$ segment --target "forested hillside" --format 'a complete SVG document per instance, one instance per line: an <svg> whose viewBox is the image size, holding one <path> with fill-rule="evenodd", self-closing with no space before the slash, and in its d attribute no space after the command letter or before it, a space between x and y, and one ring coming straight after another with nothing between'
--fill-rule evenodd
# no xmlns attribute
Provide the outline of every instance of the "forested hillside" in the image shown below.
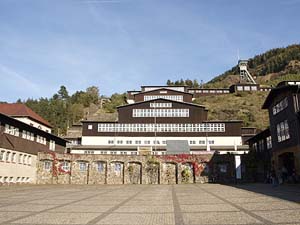
<svg viewBox="0 0 300 225"><path fill-rule="evenodd" d="M92 104L98 104L99 95L99 91L98 87L93 86L86 89L86 91L78 91L70 96L65 86L61 86L58 92L54 94L51 98L29 99L23 101L26 105L36 112L48 121L54 126L54 133L61 135L66 132L67 127L78 121L82 119L84 115L84 109ZM22 102L20 99L18 102Z"/></svg>
<svg viewBox="0 0 300 225"><path fill-rule="evenodd" d="M277 79L280 77L291 76L299 79L300 73L300 45L291 45L285 48L277 48L273 49L249 59L248 64L248 69L252 76L256 77L258 83L265 84L273 84L271 80ZM237 81L238 77L239 71L238 64L231 69L216 77L207 83L207 86L222 86L226 85L231 81Z"/></svg>

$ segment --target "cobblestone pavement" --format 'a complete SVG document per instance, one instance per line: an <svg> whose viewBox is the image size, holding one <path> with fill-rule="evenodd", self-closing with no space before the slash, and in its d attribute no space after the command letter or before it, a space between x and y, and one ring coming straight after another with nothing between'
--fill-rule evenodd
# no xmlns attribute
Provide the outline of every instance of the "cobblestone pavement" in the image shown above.
<svg viewBox="0 0 300 225"><path fill-rule="evenodd" d="M57 185L0 187L0 225L18 225L23 224L34 225L67 224L78 225L89 224L142 225L175 225L214 224L218 225L229 224L245 224L249 225L258 224L300 224L300 186L282 186L273 188L269 185L257 184L234 186L229 186L214 184L191 184L189 185L131 185L75 186L71 185L67 186Z"/></svg>

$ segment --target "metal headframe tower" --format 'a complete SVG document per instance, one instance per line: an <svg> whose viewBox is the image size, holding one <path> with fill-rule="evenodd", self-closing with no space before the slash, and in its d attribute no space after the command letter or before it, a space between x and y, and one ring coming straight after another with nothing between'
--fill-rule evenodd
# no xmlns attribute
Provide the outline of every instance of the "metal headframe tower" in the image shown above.
<svg viewBox="0 0 300 225"><path fill-rule="evenodd" d="M243 83L249 83L256 84L255 80L253 78L247 69L248 60L239 60L238 62L240 73L240 82Z"/></svg>

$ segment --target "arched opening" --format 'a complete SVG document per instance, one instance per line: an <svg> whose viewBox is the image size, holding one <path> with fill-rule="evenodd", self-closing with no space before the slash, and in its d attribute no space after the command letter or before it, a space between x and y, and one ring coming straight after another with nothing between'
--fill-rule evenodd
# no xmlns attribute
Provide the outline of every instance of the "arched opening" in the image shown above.
<svg viewBox="0 0 300 225"><path fill-rule="evenodd" d="M278 156L278 169L281 174L284 181L289 180L287 179L292 179L293 173L295 173L295 160L294 153L290 152L286 152Z"/></svg>
<svg viewBox="0 0 300 225"><path fill-rule="evenodd" d="M107 162L105 161L94 161L92 165L90 181L89 183L96 184L106 184L107 182Z"/></svg>
<svg viewBox="0 0 300 225"><path fill-rule="evenodd" d="M125 183L134 184L141 184L142 182L142 164L139 162L129 162L127 166L126 177L127 178Z"/></svg>
<svg viewBox="0 0 300 225"><path fill-rule="evenodd" d="M147 180L147 184L159 184L160 182L160 167L159 163L153 162L149 162L151 163L147 163L146 168L145 170L147 175L146 174Z"/></svg>
<svg viewBox="0 0 300 225"><path fill-rule="evenodd" d="M181 167L181 182L184 183L193 183L195 182L194 165L192 163L186 162L187 163L183 163Z"/></svg>
<svg viewBox="0 0 300 225"><path fill-rule="evenodd" d="M110 162L107 175L107 183L110 184L124 184L124 163L119 161L112 161L114 162Z"/></svg>
<svg viewBox="0 0 300 225"><path fill-rule="evenodd" d="M178 178L177 165L178 164L171 162L165 162L167 163L162 163L161 176L161 183L164 184L174 184L178 183L177 176Z"/></svg>

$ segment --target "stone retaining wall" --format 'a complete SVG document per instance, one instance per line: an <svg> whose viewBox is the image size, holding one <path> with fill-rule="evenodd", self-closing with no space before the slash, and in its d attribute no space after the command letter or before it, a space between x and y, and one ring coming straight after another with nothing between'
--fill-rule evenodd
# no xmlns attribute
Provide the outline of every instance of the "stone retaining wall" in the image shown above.
<svg viewBox="0 0 300 225"><path fill-rule="evenodd" d="M210 164L214 153L207 153L199 155L185 155L187 154L177 155L149 156L129 155L89 155L67 154L58 154L52 153L39 153L37 165L37 183L40 184L164 184L197 183L203 183L208 182L208 177L210 172L210 168L214 167ZM70 166L68 170L63 166L63 162ZM45 163L52 166L46 167Z"/></svg>

